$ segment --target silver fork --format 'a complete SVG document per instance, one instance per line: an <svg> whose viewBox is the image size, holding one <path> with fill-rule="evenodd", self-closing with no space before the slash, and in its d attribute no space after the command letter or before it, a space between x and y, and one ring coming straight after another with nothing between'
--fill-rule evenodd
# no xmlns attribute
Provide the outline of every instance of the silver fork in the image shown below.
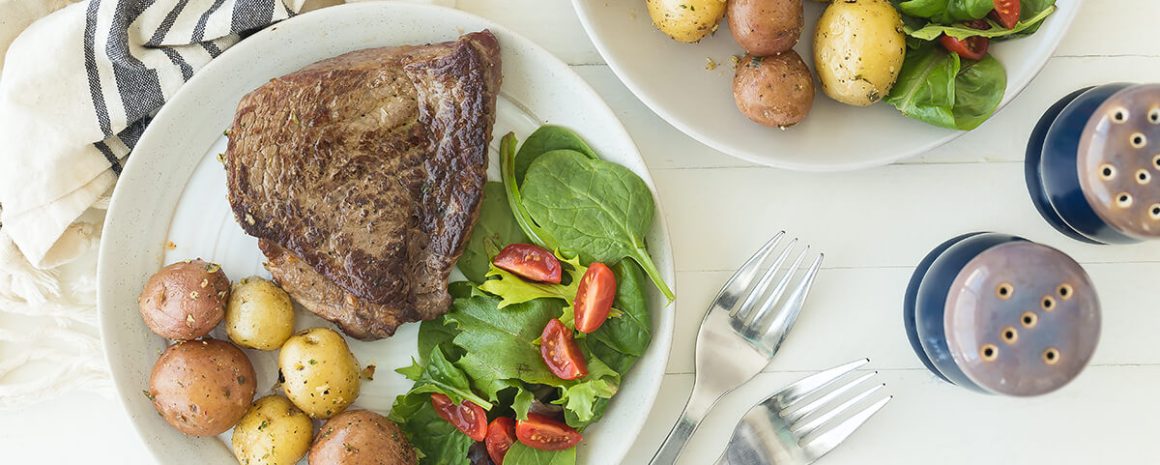
<svg viewBox="0 0 1160 465"><path fill-rule="evenodd" d="M757 251L728 281L712 303L702 323L697 340L695 366L696 373L693 391L678 421L652 459L649 465L672 465L706 414L722 396L750 380L766 366L777 351L799 314L824 256L819 253L800 277L797 272L810 252L807 245L788 266L784 266L795 248L798 239L791 240L778 254L774 254L785 235L784 231L778 233ZM764 266L774 256L771 264Z"/></svg>
<svg viewBox="0 0 1160 465"><path fill-rule="evenodd" d="M805 378L777 393L751 409L742 419L717 465L752 465L756 464L807 465L834 449L891 400L892 396L884 397L858 410L854 409L886 386L882 383L866 389L836 405L836 401L848 394L878 372L866 373L837 382L846 375L870 360L862 359Z"/></svg>

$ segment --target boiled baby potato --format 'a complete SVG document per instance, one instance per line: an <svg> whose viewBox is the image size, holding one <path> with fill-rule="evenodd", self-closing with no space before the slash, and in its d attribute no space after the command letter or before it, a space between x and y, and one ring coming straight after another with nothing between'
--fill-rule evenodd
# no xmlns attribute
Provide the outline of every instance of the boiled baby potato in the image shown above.
<svg viewBox="0 0 1160 465"><path fill-rule="evenodd" d="M283 387L287 397L297 406L313 418L328 418L345 410L359 395L359 367L344 338L336 332L327 328L313 328L294 335L285 342L279 354L279 368L284 378Z"/></svg>
<svg viewBox="0 0 1160 465"><path fill-rule="evenodd" d="M733 93L737 107L749 119L760 124L772 127L789 127L805 119L812 107L814 88L811 74L800 56L793 49L781 54L769 57L755 57L747 54L737 65L733 85Z"/></svg>
<svg viewBox="0 0 1160 465"><path fill-rule="evenodd" d="M351 410L338 415L326 422L321 428L316 440L310 449L308 460L309 465L414 465L418 461L415 450L397 425L379 414L365 410Z"/></svg>
<svg viewBox="0 0 1160 465"><path fill-rule="evenodd" d="M677 41L688 43L694 43L715 31L726 10L726 0L646 0L648 10L654 24L658 29Z"/></svg>
<svg viewBox="0 0 1160 465"><path fill-rule="evenodd" d="M155 333L165 338L181 341L205 336L222 320L231 284L219 265L198 259L174 263L163 268L149 278L138 297L139 310L146 325Z"/></svg>
<svg viewBox="0 0 1160 465"><path fill-rule="evenodd" d="M890 91L898 77L904 59L906 46L901 17L888 0L845 0L830 4L819 19L815 35L814 51L815 67L822 89L826 95L840 102L857 106L868 106L884 98Z"/></svg>
<svg viewBox="0 0 1160 465"><path fill-rule="evenodd" d="M151 374L148 395L158 413L172 426L183 433L194 436L211 436L219 434L234 426L246 412L255 393L255 374L251 363L242 351L228 342L208 338L203 340L182 342L169 347L156 362Z"/></svg>
<svg viewBox="0 0 1160 465"><path fill-rule="evenodd" d="M729 0L727 14L729 28L736 42L750 54L758 56L770 56L792 49L800 37L804 24L802 0Z"/></svg>
<svg viewBox="0 0 1160 465"><path fill-rule="evenodd" d="M262 350L273 350L279 348L292 335L294 326L294 309L289 295L272 282L258 277L248 277L233 285L227 305L225 314L226 330L231 340L244 347Z"/></svg>
<svg viewBox="0 0 1160 465"><path fill-rule="evenodd" d="M256 401L237 424L232 435L232 445L234 454L242 465L294 465L308 452L311 444L313 423L310 418L284 397L271 394Z"/></svg>

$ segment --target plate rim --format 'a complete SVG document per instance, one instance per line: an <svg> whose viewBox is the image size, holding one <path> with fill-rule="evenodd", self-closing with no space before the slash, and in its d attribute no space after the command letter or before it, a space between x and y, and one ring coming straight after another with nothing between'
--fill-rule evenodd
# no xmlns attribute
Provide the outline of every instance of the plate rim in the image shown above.
<svg viewBox="0 0 1160 465"><path fill-rule="evenodd" d="M519 49L529 51L536 56L536 63L546 63L565 72L573 82L568 86L605 114L602 122L618 133L612 135L632 150L626 156L638 163L641 171L633 170L648 186L655 203L654 231L664 244L664 256L668 263L659 267L664 280L675 290L676 278L672 240L663 206L650 171L637 145L614 111L601 96L569 65L535 42L519 33L490 19L461 10L438 5L403 2L360 2L343 4L297 15L269 25L225 51L223 55L248 53L259 36L269 35L278 28L301 23L325 21L370 10L409 11L413 14L454 16L449 22L476 22L497 33L515 39ZM129 406L131 399L139 396L138 388L123 376L119 376L118 362L112 356L110 335L116 332L110 292L107 288L117 265L109 256L114 252L108 234L102 234L98 251L97 272L97 305L103 357L109 367L118 404L132 425L134 431L156 461L167 459L161 446L151 441L141 423L133 416ZM667 372L676 320L674 302L668 301L660 308L650 310L658 325L648 350L656 352L650 386L644 399L636 403L641 409L640 420L621 431L635 438L639 436L656 401ZM223 60L213 59L181 87L155 115L153 121L178 118L193 101L185 102L198 86L193 84L210 79L217 69L226 66ZM108 231L111 224L119 215L121 205L131 201L123 200L125 189L115 189L103 225L103 230ZM118 182L138 178L143 153L135 153L125 164ZM147 127L136 147L162 144L153 142L159 136ZM627 441L618 454L620 462L631 451L632 441ZM640 366L632 368L637 380L645 381L644 373L638 373ZM157 258L159 265L164 261L163 252ZM168 223L172 222L174 212L170 211ZM524 102L512 100L522 106ZM150 128L161 125L151 123Z"/></svg>
<svg viewBox="0 0 1160 465"><path fill-rule="evenodd" d="M627 77L621 61L610 59L611 51L607 42L594 32L593 15L589 14L589 5L595 0L570 0L586 34L607 66L611 69L621 83L654 114L679 131L700 143L726 155L759 165L802 172L841 172L861 170L887 165L918 156L952 141L971 131L957 130L947 130L946 134L925 144L914 147L909 152L901 151L891 156L856 163L822 164L801 163L759 156L751 150L734 150L718 138L709 135L666 110L661 102L643 89L642 84ZM1075 7L1068 10L1059 27L1060 33L1046 41L1047 53L1037 55L1033 61L1033 71L1020 81L1009 81L1005 94L994 114L998 113L1023 92L1026 88L1042 71L1047 62L1052 56L1076 18L1085 0L1073 0ZM1058 8L1051 16L1056 16L1060 13Z"/></svg>

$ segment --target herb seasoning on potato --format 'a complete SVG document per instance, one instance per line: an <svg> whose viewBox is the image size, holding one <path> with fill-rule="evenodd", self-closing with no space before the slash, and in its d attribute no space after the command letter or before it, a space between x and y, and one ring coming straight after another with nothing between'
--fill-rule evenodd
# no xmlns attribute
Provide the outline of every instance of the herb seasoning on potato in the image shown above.
<svg viewBox="0 0 1160 465"><path fill-rule="evenodd" d="M798 41L804 25L802 0L729 0L727 14L729 27L735 41L750 54L757 56L769 56L791 50Z"/></svg>
<svg viewBox="0 0 1160 465"><path fill-rule="evenodd" d="M297 406L313 418L329 418L345 410L358 396L360 388L360 372L358 363L342 336L329 328L313 328L296 334L286 341L279 353L279 368L285 380L283 388L287 397Z"/></svg>
<svg viewBox="0 0 1160 465"><path fill-rule="evenodd" d="M268 351L278 349L293 333L295 317L293 305L288 294L272 282L258 277L248 277L233 285L225 313L225 328L231 340L244 347Z"/></svg>
<svg viewBox="0 0 1160 465"><path fill-rule="evenodd" d="M138 297L139 310L146 325L155 333L168 339L183 341L206 336L223 318L230 289L230 282L219 265L198 259L179 262L166 266L149 278Z"/></svg>
<svg viewBox="0 0 1160 465"><path fill-rule="evenodd" d="M647 8L653 23L659 30L675 40L687 43L697 42L717 30L718 26L726 11L726 0L646 0Z"/></svg>
<svg viewBox="0 0 1160 465"><path fill-rule="evenodd" d="M771 57L755 57L747 54L738 64L733 83L733 95L738 109L751 120L760 124L772 127L786 127L794 125L803 120L808 114L812 107L814 91L812 76L800 56L795 51L791 50Z"/></svg>
<svg viewBox="0 0 1160 465"><path fill-rule="evenodd" d="M147 395L160 415L172 426L183 433L193 436L212 436L224 432L235 425L246 412L255 393L255 374L251 363L242 351L228 342L208 338L203 340L183 342L169 347L156 362L151 374Z"/></svg>
<svg viewBox="0 0 1160 465"><path fill-rule="evenodd" d="M313 424L310 418L284 397L276 395L270 395L256 400L234 429L231 440L233 451L241 465L294 465L305 455L311 446Z"/></svg>
<svg viewBox="0 0 1160 465"><path fill-rule="evenodd" d="M308 461L309 465L415 465L418 461L415 450L398 425L377 413L366 410L351 410L333 417L322 426L309 452ZM449 463L463 463L462 459ZM433 461L431 463L447 463Z"/></svg>
<svg viewBox="0 0 1160 465"><path fill-rule="evenodd" d="M815 67L822 89L827 96L842 103L857 106L867 106L877 102L889 94L901 70L906 51L906 45L901 17L893 5L888 0L845 0L830 4L819 19L815 33L814 50Z"/></svg>

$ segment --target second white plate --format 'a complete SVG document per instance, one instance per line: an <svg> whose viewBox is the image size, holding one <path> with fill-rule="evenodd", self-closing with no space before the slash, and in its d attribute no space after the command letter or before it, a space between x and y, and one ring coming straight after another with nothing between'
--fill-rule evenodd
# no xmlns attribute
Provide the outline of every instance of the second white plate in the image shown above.
<svg viewBox="0 0 1160 465"><path fill-rule="evenodd" d="M952 140L964 132L938 128L905 117L884 102L865 108L846 106L829 99L818 90L811 113L802 124L783 130L761 126L746 119L736 108L733 100L731 56L745 54L733 40L724 20L716 33L696 44L683 44L670 39L653 26L644 0L573 0L574 6L597 49L622 82L653 111L683 132L718 151L759 164L801 171L845 171L877 166L914 156ZM993 46L992 52L1007 70L1008 85L1001 107L1011 101L1041 69L1069 27L1080 6L1081 0L1057 0L1058 9L1033 36ZM805 0L805 29L795 49L812 69L812 41L815 23L825 4ZM717 65L715 69L706 69L710 60Z"/></svg>

